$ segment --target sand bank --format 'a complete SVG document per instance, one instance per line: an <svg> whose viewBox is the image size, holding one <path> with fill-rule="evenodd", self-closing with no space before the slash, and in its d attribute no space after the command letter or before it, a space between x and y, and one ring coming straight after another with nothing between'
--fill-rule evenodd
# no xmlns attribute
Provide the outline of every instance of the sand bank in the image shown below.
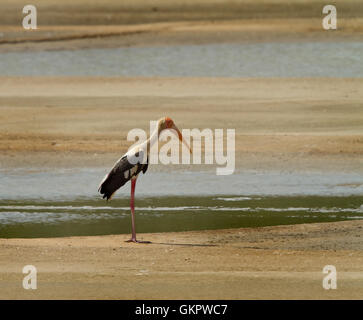
<svg viewBox="0 0 363 320"><path fill-rule="evenodd" d="M246 79L206 78L52 78L2 77L0 83L0 161L2 167L34 167L108 166L127 150L131 143L126 140L128 131L134 128L140 128L149 131L149 121L164 116L171 116L180 128L234 128L236 132L236 168L262 170L267 169L337 171L362 172L363 136L362 91L363 79Z"/></svg>
<svg viewBox="0 0 363 320"><path fill-rule="evenodd" d="M327 41L331 40L348 41L361 39L363 32L363 6L360 0L340 0L335 2L338 12L338 29L326 31L322 27L322 9L327 3L322 0L301 0L297 1L279 0L266 0L262 1L242 0L233 1L217 0L209 1L197 0L167 1L163 0L149 1L103 1L97 0L87 1L86 8L82 0L63 1L61 8L58 1L35 0L31 3L37 7L38 17L38 29L29 31L22 28L22 8L26 3L21 0L3 0L0 4L1 21L0 30L0 52L32 50L66 50L85 48L100 48L186 44L259 42L264 41Z"/></svg>
<svg viewBox="0 0 363 320"><path fill-rule="evenodd" d="M0 298L5 299L361 299L363 295L363 259L361 238L363 225L362 221L295 225L249 229L238 229L192 232L149 234L140 234L140 239L151 240L152 245L124 243L128 235L39 239L0 239L0 277L1 285ZM23 290L22 285L22 267L29 264L36 266L38 271L38 290ZM337 268L338 286L337 290L325 290L322 286L324 265L333 265Z"/></svg>

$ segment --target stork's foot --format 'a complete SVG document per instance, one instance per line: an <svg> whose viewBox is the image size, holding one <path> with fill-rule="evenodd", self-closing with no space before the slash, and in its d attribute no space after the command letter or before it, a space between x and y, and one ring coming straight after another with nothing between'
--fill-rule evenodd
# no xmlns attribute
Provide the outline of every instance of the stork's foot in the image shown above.
<svg viewBox="0 0 363 320"><path fill-rule="evenodd" d="M131 238L131 239L124 241L127 242L142 243L148 244L152 242L148 241L142 241Z"/></svg>

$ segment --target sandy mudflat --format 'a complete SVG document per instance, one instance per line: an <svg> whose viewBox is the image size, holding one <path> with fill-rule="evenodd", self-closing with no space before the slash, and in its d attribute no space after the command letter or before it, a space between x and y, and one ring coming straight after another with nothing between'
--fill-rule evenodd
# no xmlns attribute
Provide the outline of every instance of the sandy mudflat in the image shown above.
<svg viewBox="0 0 363 320"><path fill-rule="evenodd" d="M87 1L87 5L81 0L63 1L61 6L57 0L33 0L32 4L37 7L38 17L38 30L28 30L22 29L22 19L21 10L27 3L22 0L3 0L0 4L0 52L73 49L86 48L103 48L133 46L217 43L239 43L269 41L338 41L362 40L363 31L363 5L361 0L338 0L334 2L338 11L338 30L327 31L322 28L322 9L327 3L323 0L301 0L297 1L281 0L266 0L262 1L244 0L214 0L210 1L198 0L175 0L135 1L95 0Z"/></svg>
<svg viewBox="0 0 363 320"><path fill-rule="evenodd" d="M180 128L211 128L233 128L236 133L236 169L312 171L362 172L363 138L362 79L238 79L216 78L54 78L0 77L0 163L2 167L93 167L97 166L108 167L125 152L132 143L126 140L128 131L138 127L149 133L149 121L165 116L171 116Z"/></svg>
<svg viewBox="0 0 363 320"><path fill-rule="evenodd" d="M200 299L361 299L363 295L363 248L361 239L363 227L363 221L311 224L289 226L267 227L256 229L237 229L195 232L148 234L140 234L140 239L151 240L153 244L130 244L124 242L129 235L40 239L0 239L0 278L1 284L0 299ZM31 291L22 289L22 267L29 264L36 266L38 271L38 289ZM325 290L322 286L324 265L334 265L337 270L337 290Z"/></svg>
<svg viewBox="0 0 363 320"><path fill-rule="evenodd" d="M276 41L280 42L293 41L297 42L318 41L361 41L363 34L363 17L352 19L339 19L340 29L334 32L327 32L321 28L321 18L301 19L302 18L232 20L213 22L204 21L180 22L157 22L152 24L120 25L101 25L91 26L58 25L54 26L50 25L43 26L36 31L25 31L19 26L0 26L3 35L0 39L0 52L55 50L69 50L91 48L143 47L148 46L189 45L197 45L215 43L251 43Z"/></svg>

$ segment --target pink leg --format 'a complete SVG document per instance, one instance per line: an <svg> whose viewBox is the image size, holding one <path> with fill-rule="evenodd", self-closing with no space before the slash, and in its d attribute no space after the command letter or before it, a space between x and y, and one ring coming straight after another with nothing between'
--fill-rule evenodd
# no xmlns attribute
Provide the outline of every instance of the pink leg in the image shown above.
<svg viewBox="0 0 363 320"><path fill-rule="evenodd" d="M132 228L132 235L131 239L126 241L126 242L145 243L151 243L148 241L140 241L136 240L136 236L135 219L134 198L135 189L136 183L136 179L131 179L131 193L130 206L131 210Z"/></svg>

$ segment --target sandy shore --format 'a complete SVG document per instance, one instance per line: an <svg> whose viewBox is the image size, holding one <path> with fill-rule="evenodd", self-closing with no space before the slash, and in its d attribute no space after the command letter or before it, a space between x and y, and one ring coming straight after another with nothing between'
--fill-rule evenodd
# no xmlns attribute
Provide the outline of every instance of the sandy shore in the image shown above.
<svg viewBox="0 0 363 320"><path fill-rule="evenodd" d="M151 240L152 244L130 244L124 242L128 235L40 239L0 239L0 279L1 283L0 298L5 299L264 299L361 299L363 295L363 248L361 239L363 225L362 221L343 222L270 227L255 229L238 229L211 231L150 234L140 234L140 239ZM29 264L36 266L38 273L38 290L23 290L22 285L23 276L22 268ZM324 265L334 265L337 270L337 290L325 290L322 286Z"/></svg>
<svg viewBox="0 0 363 320"><path fill-rule="evenodd" d="M1 77L0 82L0 167L45 167L109 166L132 145L126 140L128 131L137 127L149 132L149 120L167 116L172 117L180 128L232 128L236 130L236 169L315 171L362 172L363 136L363 111L361 104L363 100L363 79L244 79L208 78L39 78Z"/></svg>
<svg viewBox="0 0 363 320"><path fill-rule="evenodd" d="M301 42L322 41L361 41L363 34L363 18L347 19L339 19L340 28L334 32L328 32L321 28L321 18L302 19L298 18L286 18L284 19L272 19L224 20L217 23L205 21L179 22L159 22L151 24L121 25L76 26L72 25L43 26L36 31L26 31L20 26L0 26L3 35L0 39L0 52L55 50L69 50L91 48L145 47L146 46L189 45L197 45L215 43L244 43L297 41Z"/></svg>
<svg viewBox="0 0 363 320"><path fill-rule="evenodd" d="M257 2L253 0L154 0L125 0L121 1L111 0L88 0L86 5L84 0L63 0L61 6L57 0L33 0L32 4L36 6L39 16L38 25L118 25L123 24L125 25L147 23L191 21L212 21L217 22L222 20L251 19L320 18L322 14L322 9L327 3L323 0L298 0L294 1L284 0L262 0ZM22 15L22 9L25 5L24 0L2 0L0 6L2 14L1 24L6 25L18 25ZM334 4L338 9L339 17L352 19L362 17L363 3L359 0L335 0Z"/></svg>
<svg viewBox="0 0 363 320"><path fill-rule="evenodd" d="M323 0L301 0L297 1L275 0L254 1L250 0L236 0L232 1L220 0L205 1L201 0L161 0L147 1L143 0L133 1L97 0L87 1L86 8L82 0L62 1L62 7L57 0L35 0L31 3L36 6L38 14L38 30L26 30L22 29L21 10L24 5L23 0L3 0L0 4L1 19L0 24L0 52L39 50L68 50L84 48L105 48L131 46L143 46L215 43L246 43L266 41L344 41L361 41L363 33L363 3L359 0L338 0L334 2L338 11L338 29L327 31L322 28L322 9L327 3Z"/></svg>

